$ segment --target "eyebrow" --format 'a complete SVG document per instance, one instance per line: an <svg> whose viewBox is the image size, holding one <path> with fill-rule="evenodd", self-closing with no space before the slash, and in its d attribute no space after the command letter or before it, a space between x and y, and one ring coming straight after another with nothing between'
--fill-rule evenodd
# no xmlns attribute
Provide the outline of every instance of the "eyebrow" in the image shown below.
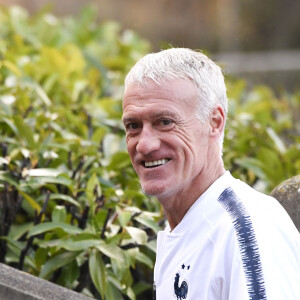
<svg viewBox="0 0 300 300"><path fill-rule="evenodd" d="M136 121L136 118L132 117L123 117L122 120L123 124L134 121Z"/></svg>

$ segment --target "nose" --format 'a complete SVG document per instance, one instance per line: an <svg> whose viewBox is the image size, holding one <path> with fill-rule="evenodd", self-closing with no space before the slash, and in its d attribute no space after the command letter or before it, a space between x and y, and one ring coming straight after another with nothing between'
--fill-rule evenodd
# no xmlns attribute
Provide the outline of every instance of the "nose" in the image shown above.
<svg viewBox="0 0 300 300"><path fill-rule="evenodd" d="M139 135L136 147L137 152L138 152L143 155L148 155L152 152L159 149L160 147L160 140L157 134L154 130L147 126L144 126L141 133Z"/></svg>

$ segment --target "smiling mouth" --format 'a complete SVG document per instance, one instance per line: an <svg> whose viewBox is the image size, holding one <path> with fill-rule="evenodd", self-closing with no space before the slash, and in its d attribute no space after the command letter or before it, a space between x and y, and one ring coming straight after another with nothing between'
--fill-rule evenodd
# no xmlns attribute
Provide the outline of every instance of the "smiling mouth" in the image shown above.
<svg viewBox="0 0 300 300"><path fill-rule="evenodd" d="M152 161L144 161L143 163L146 168L152 168L164 165L165 164L169 161L171 160L167 158L167 159L156 160Z"/></svg>

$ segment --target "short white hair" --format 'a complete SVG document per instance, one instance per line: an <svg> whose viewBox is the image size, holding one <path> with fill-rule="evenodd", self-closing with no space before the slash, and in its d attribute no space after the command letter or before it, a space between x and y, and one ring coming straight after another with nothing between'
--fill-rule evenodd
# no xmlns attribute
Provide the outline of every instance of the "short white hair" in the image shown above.
<svg viewBox="0 0 300 300"><path fill-rule="evenodd" d="M144 86L151 80L159 84L167 80L176 79L187 79L191 80L198 90L199 100L199 108L197 116L203 122L207 120L214 107L218 104L222 106L226 116L228 109L228 102L226 92L226 88L223 75L219 66L202 53L185 48L172 48L156 53L152 53L145 56L136 63L127 75L125 79L125 90L131 84L141 85Z"/></svg>
<svg viewBox="0 0 300 300"><path fill-rule="evenodd" d="M226 120L228 108L228 102L226 92L226 88L223 75L220 67L202 53L185 48L172 48L155 53L152 53L145 56L138 61L132 68L125 78L125 92L128 86L132 84L146 86L150 79L160 85L167 80L178 79L186 79L191 81L196 87L198 91L198 109L196 113L197 118L202 122L207 121L212 111L217 105L221 105L224 111ZM220 139L221 149L223 143L224 131Z"/></svg>

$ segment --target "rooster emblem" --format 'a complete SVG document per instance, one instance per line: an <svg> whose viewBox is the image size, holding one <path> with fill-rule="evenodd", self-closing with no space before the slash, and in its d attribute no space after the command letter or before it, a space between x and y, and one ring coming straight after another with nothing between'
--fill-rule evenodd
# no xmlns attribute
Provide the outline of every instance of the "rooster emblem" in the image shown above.
<svg viewBox="0 0 300 300"><path fill-rule="evenodd" d="M174 291L177 298L177 300L179 300L186 299L187 297L188 289L188 285L186 281L183 281L179 288L179 280L180 276L179 273L176 273L175 277L174 286Z"/></svg>

